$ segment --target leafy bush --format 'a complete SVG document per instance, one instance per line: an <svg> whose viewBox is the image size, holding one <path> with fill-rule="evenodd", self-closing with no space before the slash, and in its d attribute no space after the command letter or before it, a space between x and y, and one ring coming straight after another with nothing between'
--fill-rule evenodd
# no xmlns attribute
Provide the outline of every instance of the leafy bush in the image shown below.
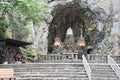
<svg viewBox="0 0 120 80"><path fill-rule="evenodd" d="M37 53L34 51L20 47L21 52L24 58L28 61L33 61L37 59Z"/></svg>

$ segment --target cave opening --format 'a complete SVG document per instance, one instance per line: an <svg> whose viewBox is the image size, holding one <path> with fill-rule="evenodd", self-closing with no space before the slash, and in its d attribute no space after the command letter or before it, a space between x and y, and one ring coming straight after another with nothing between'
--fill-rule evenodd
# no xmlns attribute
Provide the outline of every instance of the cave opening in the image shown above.
<svg viewBox="0 0 120 80"><path fill-rule="evenodd" d="M95 19L94 19L96 15L88 8L82 8L78 3L74 3L70 2L72 3L68 3L64 5L57 5L53 10L51 13L51 14L53 17L52 23L51 21L49 28L48 41L48 52L52 52L55 39L58 38L59 38L62 43L65 41L66 37L66 33L69 28L71 28L73 32L74 42L75 43L77 43L81 35L84 37L85 41L87 46L93 46L97 44L98 42L102 41L102 40L104 36L104 32L99 32L97 28L98 24ZM89 50L88 48L87 53L90 53L91 49ZM81 32L82 29L82 34ZM85 49L84 47L83 49Z"/></svg>

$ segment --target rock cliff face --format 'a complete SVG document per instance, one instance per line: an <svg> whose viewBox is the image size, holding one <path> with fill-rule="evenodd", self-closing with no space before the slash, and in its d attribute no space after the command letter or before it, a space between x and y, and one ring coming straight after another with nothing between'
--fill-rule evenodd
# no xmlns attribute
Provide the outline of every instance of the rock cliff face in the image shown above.
<svg viewBox="0 0 120 80"><path fill-rule="evenodd" d="M120 16L119 18L120 14L119 15L120 7L120 0L51 0L51 2L48 2L48 5L52 10L56 8L56 6L61 4L62 5L66 5L68 3L72 3L76 2L80 4L78 5L82 6L80 7L84 9L89 8L94 15L94 20L97 24L97 29L99 32L103 31L104 27L108 24L105 23L109 23L110 19L111 21L111 16L110 18L108 17L114 14L114 16L112 16L113 21L111 22L113 22L111 33L112 34L117 33L115 32L119 33L120 32L119 28L120 30ZM27 40L32 42L34 43L32 47L36 48L40 50L45 54L47 54L48 41L47 36L48 38L48 27L50 25L44 22L39 25L36 25L38 26L32 24L28 26L28 28L30 32L30 34ZM50 23L53 20L49 20ZM51 13L50 16L52 16Z"/></svg>
<svg viewBox="0 0 120 80"><path fill-rule="evenodd" d="M109 50L110 53L110 51L113 53L111 54L116 54L116 55L120 53L120 49L119 51L120 47L120 43L119 45L120 39L120 12L119 14L120 8L119 9L120 5L120 1L118 0L99 0L98 5L99 3L100 7L102 7L107 14L107 15L111 16L111 21L108 23L111 24L111 28L110 26L111 29L109 38L105 38L110 40L107 40L109 45L111 43L112 44L111 47L112 47L111 50ZM107 48L109 48L109 49L111 48L107 47L102 50L102 51L106 52L105 51L104 49L108 50ZM103 39L102 44L104 41ZM99 48L99 45L98 46Z"/></svg>
<svg viewBox="0 0 120 80"><path fill-rule="evenodd" d="M119 14L120 8L119 9L120 5L120 1L118 0L97 0L98 3L101 8L105 11L108 16L110 16L110 14L113 22L113 23L111 27L112 27L111 34L118 33L120 32L120 29L119 31L120 27L120 12ZM118 28L118 27L119 27L119 28Z"/></svg>
<svg viewBox="0 0 120 80"><path fill-rule="evenodd" d="M27 26L27 27L30 32L30 34L26 40L33 43L33 45L28 46L34 49L39 50L40 50L42 54L47 54L47 47L48 39L47 41L48 31L48 24L47 26L46 22L43 22L38 25L35 25L31 24Z"/></svg>
<svg viewBox="0 0 120 80"><path fill-rule="evenodd" d="M71 1L67 0L68 2L64 3L66 2L60 1L53 1L48 4L51 4L47 6L51 6L49 7L53 8L52 14L53 18L53 20L50 25L49 30L48 41L49 47L49 51L51 51L51 50L50 46L53 45L55 37L59 37L62 42L64 42L66 31L70 26L72 28L75 41L75 43L79 40L80 34L81 36L80 29L84 30L83 31L83 35L87 43L87 45L93 44L93 42L97 43L102 41L104 37L105 32L105 28L108 22L108 20L107 22L108 16L102 8L93 0L72 0L74 1L70 0ZM94 28L93 30L89 30L90 28ZM53 5L50 5L54 3L57 3Z"/></svg>

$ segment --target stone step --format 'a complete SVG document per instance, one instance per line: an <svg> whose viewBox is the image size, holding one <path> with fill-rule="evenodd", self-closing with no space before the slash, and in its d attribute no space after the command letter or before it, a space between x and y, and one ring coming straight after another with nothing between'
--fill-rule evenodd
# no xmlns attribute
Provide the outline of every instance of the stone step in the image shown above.
<svg viewBox="0 0 120 80"><path fill-rule="evenodd" d="M16 80L90 80L87 78L77 78L65 77L31 77L23 78L17 77Z"/></svg>
<svg viewBox="0 0 120 80"><path fill-rule="evenodd" d="M23 70L36 69L36 70L40 69L38 70L43 69L66 69L64 70L70 69L74 69L81 70L85 68L81 67L17 67L19 68L13 67L14 69L19 70Z"/></svg>
<svg viewBox="0 0 120 80"><path fill-rule="evenodd" d="M71 67L69 66L74 67L76 67L74 66L79 67L83 67L83 64L81 63L33 63L29 64L2 64L1 63L0 68L6 67L4 68L15 67Z"/></svg>
<svg viewBox="0 0 120 80"><path fill-rule="evenodd" d="M97 63L93 64L95 63L89 65L92 67L96 67L99 68L97 67L105 68L103 67L108 68L110 67L108 63L99 63L101 64Z"/></svg>
<svg viewBox="0 0 120 80"><path fill-rule="evenodd" d="M114 71L110 68L92 68L93 71L105 71L103 72L109 71L107 72L112 71Z"/></svg>
<svg viewBox="0 0 120 80"><path fill-rule="evenodd" d="M83 69L77 70L79 69L34 69L22 70L18 70L14 69L15 72L23 72L27 71L32 72L85 72L85 70Z"/></svg>
<svg viewBox="0 0 120 80"><path fill-rule="evenodd" d="M117 76L110 66L107 64L97 64L99 63L91 65L90 66L92 70L92 80L119 80Z"/></svg>
<svg viewBox="0 0 120 80"><path fill-rule="evenodd" d="M14 70L53 70L51 69L56 70L60 69L63 70L84 70L84 68L82 67L69 67L71 68L63 67L64 68L60 67L59 68L57 67L58 68L52 67L43 67L45 68L38 67L34 68L33 66L33 68L27 67L21 67L19 68L14 68Z"/></svg>
<svg viewBox="0 0 120 80"><path fill-rule="evenodd" d="M42 67L38 66L40 67L17 67L19 68L15 67L8 67L8 68L21 69L19 70L30 69L85 69L82 67ZM5 67L4 66L4 68L5 68Z"/></svg>
<svg viewBox="0 0 120 80"><path fill-rule="evenodd" d="M114 74L92 74L92 76L98 77L102 77L111 78L112 77L117 78L116 74L112 73Z"/></svg>
<svg viewBox="0 0 120 80"><path fill-rule="evenodd" d="M0 65L0 68L10 68L14 69L15 73L14 73L17 79L15 80L88 80L88 77L86 72L82 63L35 63L33 64L19 64L15 65L17 64L4 65Z"/></svg>
<svg viewBox="0 0 120 80"><path fill-rule="evenodd" d="M110 68L110 66L108 65L90 65L92 69L93 68Z"/></svg>
<svg viewBox="0 0 120 80"><path fill-rule="evenodd" d="M92 77L92 80L120 80L119 78L113 78L105 77L107 78L101 77Z"/></svg>
<svg viewBox="0 0 120 80"><path fill-rule="evenodd" d="M92 60L88 60L89 63L108 63L108 61L98 61Z"/></svg>
<svg viewBox="0 0 120 80"><path fill-rule="evenodd" d="M27 77L25 78L32 77L49 77L47 78L54 77L60 77L64 78L64 77L77 78L87 78L89 77L85 74L73 74L75 75L71 74L21 74L19 75L15 75L16 77L20 77L24 78Z"/></svg>
<svg viewBox="0 0 120 80"><path fill-rule="evenodd" d="M15 67L13 68L20 69L84 69L82 65L81 67Z"/></svg>
<svg viewBox="0 0 120 80"><path fill-rule="evenodd" d="M39 61L39 63L82 63L82 61L80 60L45 60L43 61Z"/></svg>
<svg viewBox="0 0 120 80"><path fill-rule="evenodd" d="M98 70L94 71L93 69L92 74L109 74L110 75L114 74L114 71L107 71L109 72L105 71L96 71Z"/></svg>
<svg viewBox="0 0 120 80"><path fill-rule="evenodd" d="M59 73L55 72L41 72L43 73L39 72L15 72L15 75L17 75L21 74L19 75L24 74L66 74L64 75L68 74L81 75L87 75L87 73L85 72L76 72L78 73L73 72L69 73L71 72L57 72Z"/></svg>
<svg viewBox="0 0 120 80"><path fill-rule="evenodd" d="M80 72L78 71L82 72L85 72L85 69L14 69L15 72L27 72L25 71L30 72L59 72L57 71L62 72Z"/></svg>
<svg viewBox="0 0 120 80"><path fill-rule="evenodd" d="M82 74L84 75L80 75L68 74L64 75L66 74L20 74L16 76L17 78L17 76L20 77L67 77L78 78L82 78L86 77L87 78L89 76Z"/></svg>

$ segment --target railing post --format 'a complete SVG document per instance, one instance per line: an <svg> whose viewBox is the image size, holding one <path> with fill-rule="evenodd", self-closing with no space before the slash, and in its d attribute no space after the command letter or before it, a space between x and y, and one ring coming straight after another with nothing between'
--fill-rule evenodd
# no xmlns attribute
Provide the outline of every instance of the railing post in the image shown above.
<svg viewBox="0 0 120 80"><path fill-rule="evenodd" d="M87 59L90 60L90 55L87 55Z"/></svg>
<svg viewBox="0 0 120 80"><path fill-rule="evenodd" d="M75 59L78 59L78 55L76 53L75 55Z"/></svg>

